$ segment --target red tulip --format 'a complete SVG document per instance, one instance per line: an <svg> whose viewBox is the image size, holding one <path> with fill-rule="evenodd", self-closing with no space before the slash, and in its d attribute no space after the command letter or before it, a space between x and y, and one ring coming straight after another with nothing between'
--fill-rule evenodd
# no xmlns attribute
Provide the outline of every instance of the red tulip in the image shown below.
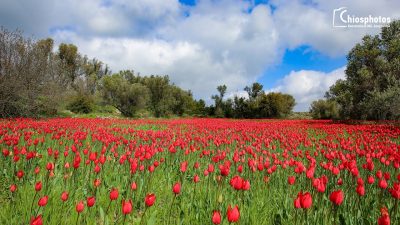
<svg viewBox="0 0 400 225"><path fill-rule="evenodd" d="M132 182L131 185L131 190L136 190L137 188L137 184L134 182Z"/></svg>
<svg viewBox="0 0 400 225"><path fill-rule="evenodd" d="M189 162L185 161L181 163L180 170L182 172L186 172L188 164L188 163Z"/></svg>
<svg viewBox="0 0 400 225"><path fill-rule="evenodd" d="M300 197L299 195L294 201L294 207L297 208L301 208Z"/></svg>
<svg viewBox="0 0 400 225"><path fill-rule="evenodd" d="M96 199L95 201L95 197L91 196L92 197L88 197L87 200L87 205L88 207L92 207L95 203Z"/></svg>
<svg viewBox="0 0 400 225"><path fill-rule="evenodd" d="M132 201L130 200L128 201L122 200L122 212L125 216L126 215L130 213L131 213L132 209Z"/></svg>
<svg viewBox="0 0 400 225"><path fill-rule="evenodd" d="M3 152L4 157L7 157L10 153L11 152L7 149L3 149L2 154Z"/></svg>
<svg viewBox="0 0 400 225"><path fill-rule="evenodd" d="M227 211L227 218L230 223L235 222L239 221L240 215L239 209L237 205L236 205L232 210L231 205L229 205Z"/></svg>
<svg viewBox="0 0 400 225"><path fill-rule="evenodd" d="M21 170L20 169L17 173L17 177L20 179L24 176L24 172Z"/></svg>
<svg viewBox="0 0 400 225"><path fill-rule="evenodd" d="M110 197L109 195L111 201L116 200L118 198L119 194L118 189L114 188L113 188L110 193Z"/></svg>
<svg viewBox="0 0 400 225"><path fill-rule="evenodd" d="M289 185L293 185L294 184L296 179L295 180L295 176L289 176L288 179L288 183Z"/></svg>
<svg viewBox="0 0 400 225"><path fill-rule="evenodd" d="M221 215L219 211L215 210L213 211L212 220L213 224L220 224L221 222Z"/></svg>
<svg viewBox="0 0 400 225"><path fill-rule="evenodd" d="M93 185L94 183L94 187L99 187L101 184L101 180L99 179L95 179Z"/></svg>
<svg viewBox="0 0 400 225"><path fill-rule="evenodd" d="M386 189L388 185L386 180L385 179L381 179L379 182L379 184L378 184L381 189Z"/></svg>
<svg viewBox="0 0 400 225"><path fill-rule="evenodd" d="M373 184L374 182L375 181L373 176L369 176L367 180L367 181L369 184Z"/></svg>
<svg viewBox="0 0 400 225"><path fill-rule="evenodd" d="M359 196L364 196L365 194L365 189L364 185L358 185L356 189L356 193L357 192Z"/></svg>
<svg viewBox="0 0 400 225"><path fill-rule="evenodd" d="M331 202L338 206L342 204L344 198L344 194L342 190L336 190L338 191L334 191L331 193L329 198Z"/></svg>
<svg viewBox="0 0 400 225"><path fill-rule="evenodd" d="M220 165L219 170L220 168L220 172L222 176L228 176L230 171L230 166L226 165Z"/></svg>
<svg viewBox="0 0 400 225"><path fill-rule="evenodd" d="M237 175L233 177L230 181L231 186L236 190L241 190L243 185L243 180L239 175L238 177Z"/></svg>
<svg viewBox="0 0 400 225"><path fill-rule="evenodd" d="M38 215L37 217L32 217L30 221L30 225L42 225L43 223L42 219L42 215Z"/></svg>
<svg viewBox="0 0 400 225"><path fill-rule="evenodd" d="M300 197L300 203L302 208L307 209L311 207L312 205L312 197L310 193L308 192L304 193L304 194L300 192L299 194L301 194Z"/></svg>
<svg viewBox="0 0 400 225"><path fill-rule="evenodd" d="M15 184L11 184L13 185L10 185L10 190L13 194L17 189L17 186Z"/></svg>
<svg viewBox="0 0 400 225"><path fill-rule="evenodd" d="M250 181L248 180L243 180L242 190L246 191L250 189Z"/></svg>
<svg viewBox="0 0 400 225"><path fill-rule="evenodd" d="M48 196L43 196L45 197L40 198L38 202L38 205L41 207L43 207L47 204L48 200Z"/></svg>
<svg viewBox="0 0 400 225"><path fill-rule="evenodd" d="M197 175L196 174L193 178L193 182L196 183L198 183L200 180L199 176Z"/></svg>
<svg viewBox="0 0 400 225"><path fill-rule="evenodd" d="M42 185L41 181L38 181L35 185L35 191L38 192L42 189Z"/></svg>
<svg viewBox="0 0 400 225"><path fill-rule="evenodd" d="M390 219L387 208L383 207L380 211L381 211L381 217L378 218L378 225L390 225Z"/></svg>
<svg viewBox="0 0 400 225"><path fill-rule="evenodd" d="M67 201L69 196L68 192L64 191L61 195L61 199L63 202Z"/></svg>
<svg viewBox="0 0 400 225"><path fill-rule="evenodd" d="M153 205L155 203L156 197L154 193L150 193L152 194L147 194L145 198L145 203L147 207L149 207Z"/></svg>
<svg viewBox="0 0 400 225"><path fill-rule="evenodd" d="M80 201L76 206L76 210L78 213L78 214L84 210L84 205L83 201Z"/></svg>
<svg viewBox="0 0 400 225"><path fill-rule="evenodd" d="M36 167L34 171L35 174L39 174L40 172L40 167Z"/></svg>
<svg viewBox="0 0 400 225"><path fill-rule="evenodd" d="M46 166L46 168L49 172L50 171L54 169L54 164L52 162L48 162Z"/></svg>
<svg viewBox="0 0 400 225"><path fill-rule="evenodd" d="M173 189L174 194L176 195L180 194L181 190L181 185L178 181L176 184L175 182L175 186L174 184L172 191Z"/></svg>
<svg viewBox="0 0 400 225"><path fill-rule="evenodd" d="M392 188L390 189L389 190L390 193L392 197L398 200L400 199L400 182L398 183L394 183Z"/></svg>

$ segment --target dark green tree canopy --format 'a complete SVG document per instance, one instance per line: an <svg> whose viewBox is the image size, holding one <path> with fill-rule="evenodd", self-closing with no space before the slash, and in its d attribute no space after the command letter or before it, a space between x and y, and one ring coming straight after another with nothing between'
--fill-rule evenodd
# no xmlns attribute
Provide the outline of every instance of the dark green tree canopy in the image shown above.
<svg viewBox="0 0 400 225"><path fill-rule="evenodd" d="M343 119L400 119L400 108L399 104L400 100L400 21L394 21L387 27L382 28L381 34L373 36L367 35L363 38L361 43L357 44L349 53L347 57L348 61L345 80L340 80L335 83L326 94L327 98L338 103L340 116Z"/></svg>

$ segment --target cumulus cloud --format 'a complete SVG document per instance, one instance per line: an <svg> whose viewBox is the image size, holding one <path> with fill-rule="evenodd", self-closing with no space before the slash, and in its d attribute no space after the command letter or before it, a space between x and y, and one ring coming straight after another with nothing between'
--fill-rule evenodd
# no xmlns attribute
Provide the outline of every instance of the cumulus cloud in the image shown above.
<svg viewBox="0 0 400 225"><path fill-rule="evenodd" d="M343 79L345 76L345 66L337 69L330 72L326 73L320 71L308 70L292 71L277 83L280 83L274 88L268 91L273 92L282 92L290 94L295 98L297 104L294 109L296 111L308 111L310 106L311 102L318 99L323 98L325 93L329 88L332 85L339 79Z"/></svg>
<svg viewBox="0 0 400 225"><path fill-rule="evenodd" d="M367 1L363 0L347 1L348 0L332 1L321 0L305 1L275 0L270 3L276 7L274 14L274 20L281 34L283 40L288 47L292 49L300 45L309 45L318 51L333 57L345 54L366 34L374 35L379 33L381 29L373 28L355 28L351 29L335 28L332 25L332 16L333 10L342 7L346 7L349 15L364 16L379 16L395 18L400 18L400 11L396 9L400 8L400 1L389 0L375 1Z"/></svg>
<svg viewBox="0 0 400 225"><path fill-rule="evenodd" d="M226 84L229 91L234 91L242 88L249 83L255 81L269 65L278 63L282 53L279 43L279 37L272 20L270 8L264 5L260 5L254 8L251 13L247 12L249 4L239 1L233 2L221 1L215 5L213 1L202 1L190 11L190 16L177 18L168 25L157 27L152 38L145 38L133 36L125 36L109 37L95 36L83 37L75 32L59 30L54 35L60 41L69 41L77 44L82 52L91 56L95 56L108 63L115 70L131 68L144 74L168 74L174 83L186 89L192 90L196 98L204 98L209 101L212 94L216 92L216 87L221 84ZM221 14L222 8L225 8L225 14Z"/></svg>

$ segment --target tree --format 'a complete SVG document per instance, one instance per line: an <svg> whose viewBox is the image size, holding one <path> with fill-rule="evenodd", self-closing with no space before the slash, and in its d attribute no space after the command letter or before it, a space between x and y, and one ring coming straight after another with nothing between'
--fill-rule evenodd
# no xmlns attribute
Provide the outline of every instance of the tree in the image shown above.
<svg viewBox="0 0 400 225"><path fill-rule="evenodd" d="M221 118L221 117L225 117L225 115L224 108L225 108L223 99L227 89L227 86L225 85L219 85L217 88L218 93L219 91L219 95L213 95L212 98L214 100L215 104L214 112L214 116Z"/></svg>
<svg viewBox="0 0 400 225"><path fill-rule="evenodd" d="M264 86L257 82L253 83L251 87L246 86L244 89L248 94L250 100L255 100L259 95L264 93L262 89L263 87Z"/></svg>
<svg viewBox="0 0 400 225"><path fill-rule="evenodd" d="M76 45L70 44L61 43L59 46L58 52L58 56L61 61L61 70L66 73L67 77L70 79L72 84L74 83L75 79L79 76L78 72L79 66L79 59L80 55L78 53L78 49Z"/></svg>
<svg viewBox="0 0 400 225"><path fill-rule="evenodd" d="M394 21L387 27L382 28L381 34L373 36L368 35L364 36L361 43L357 44L349 53L347 57L348 62L346 70L346 79L337 81L329 90L326 95L327 99L338 102L340 118L345 119L400 119L400 110L398 102L400 101L400 67L400 21Z"/></svg>
<svg viewBox="0 0 400 225"><path fill-rule="evenodd" d="M320 99L316 101L313 101L310 107L310 112L313 118L316 119L333 119L338 118L338 111L337 104L335 101L331 101L322 99Z"/></svg>
<svg viewBox="0 0 400 225"><path fill-rule="evenodd" d="M265 118L283 118L287 116L292 112L293 108L295 105L295 100L292 95L280 93L270 92L271 93L261 95L258 99L258 108L259 112L258 117Z"/></svg>
<svg viewBox="0 0 400 225"><path fill-rule="evenodd" d="M107 76L103 78L103 92L105 100L110 104L116 108L125 116L131 117L136 116L137 111L145 109L149 103L150 97L149 99L150 94L149 89L145 86L139 83L135 83L131 84L120 74L114 74L111 76Z"/></svg>
<svg viewBox="0 0 400 225"><path fill-rule="evenodd" d="M169 76L156 76L152 75L149 77L144 77L142 83L147 87L150 92L150 100L149 105L151 110L157 118L158 117L165 116L171 113L171 106L174 100L172 96L171 89L169 82Z"/></svg>

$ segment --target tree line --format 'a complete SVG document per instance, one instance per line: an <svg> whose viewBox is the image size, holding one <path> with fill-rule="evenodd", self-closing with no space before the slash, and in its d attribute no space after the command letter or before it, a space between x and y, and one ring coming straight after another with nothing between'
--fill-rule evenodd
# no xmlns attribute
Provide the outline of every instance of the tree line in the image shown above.
<svg viewBox="0 0 400 225"><path fill-rule="evenodd" d="M236 97L226 99L225 95L227 87L223 85L217 87L219 95L213 95L214 105L207 106L204 100L195 100L190 90L184 90L172 83L167 75L163 76L157 75L143 76L131 70L125 70L113 73L106 64L95 58L91 59L79 53L77 46L73 44L61 43L56 51L54 41L50 38L39 40L24 37L21 31L9 31L1 26L0 31L0 114L1 118L10 117L35 117L58 116L61 112L68 110L74 113L109 113L118 112L127 117L153 117L183 116L247 118L284 117L290 113L295 103L292 96L279 93L271 93L265 94L260 83L255 83L250 87L244 87L250 97Z"/></svg>
<svg viewBox="0 0 400 225"><path fill-rule="evenodd" d="M265 93L261 84L255 83L242 89L247 93L246 97L235 96L230 98L226 96L227 89L226 85L217 86L217 94L211 96L213 104L208 106L203 99L195 100L190 90L185 90L172 83L167 75L162 76L158 75L143 76L130 70L125 70L113 73L106 64L95 58L91 59L79 53L77 46L61 42L56 51L54 41L50 38L39 40L24 37L21 31L9 31L1 26L0 31L0 117L28 117L57 116L65 110L75 113L111 113L118 112L127 117L153 117L183 116L241 118L284 118L291 114L296 102L292 96L284 93ZM310 107L310 114L317 119L357 119L400 120L400 21L394 21L387 27L383 27L380 34L375 36L367 35L347 55L348 61L344 79L338 80L326 93L324 98L313 102Z"/></svg>
<svg viewBox="0 0 400 225"><path fill-rule="evenodd" d="M368 35L364 36L361 43L356 44L347 55L347 67L345 71L345 79L338 80L325 94L325 99L316 100L311 104L310 111L314 118L332 119L383 120L400 120L400 21L394 21L387 27L383 27L380 34L374 36Z"/></svg>
<svg viewBox="0 0 400 225"><path fill-rule="evenodd" d="M215 103L209 109L209 114L216 117L235 118L285 118L291 113L295 104L295 100L292 95L276 92L278 93L273 92L265 93L261 84L256 82L250 86L246 86L243 90L247 92L247 97L240 97L236 95L232 98L228 98L224 100L227 88L226 85L221 85L217 87L218 94L211 96Z"/></svg>

